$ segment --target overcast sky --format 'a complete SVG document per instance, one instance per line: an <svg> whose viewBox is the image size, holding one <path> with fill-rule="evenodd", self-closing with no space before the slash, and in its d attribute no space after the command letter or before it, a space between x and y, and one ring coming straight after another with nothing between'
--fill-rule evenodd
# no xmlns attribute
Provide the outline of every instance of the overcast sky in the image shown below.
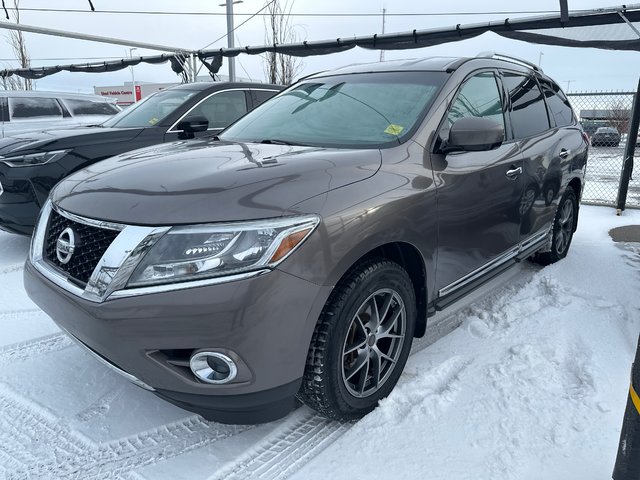
<svg viewBox="0 0 640 480"><path fill-rule="evenodd" d="M559 11L559 0L537 0L533 2L518 2L503 0L459 0L455 2L403 0L384 1L372 0L295 0L292 14L317 13L368 13L381 15L370 17L348 17L294 16L291 20L301 40L317 40L380 33L382 26L381 12L383 7L391 14L415 14L411 16L387 16L386 32L400 32L528 16L532 14L501 13L528 10ZM495 51L524 58L537 63L541 57L543 70L570 91L605 90L635 90L640 76L640 52L614 52L592 49L574 49L529 44L510 40L491 34L487 34L475 39L422 49L385 52L385 59L412 58L434 56L471 56L483 51ZM60 8L83 9L84 13L21 12L21 22L30 25L193 49L201 48L219 38L210 48L226 46L226 20L224 16L195 15L155 15L91 13L87 0L20 0L23 8ZM56 60L83 57L122 57L130 54L127 47L53 37L26 33L27 45L35 66L75 63L81 60ZM92 0L96 9L212 12L225 13L224 0ZM98 74L60 73L37 81L37 89L91 92L93 86L119 85L132 79L130 70ZM379 51L371 51L357 48L343 53L303 59L301 75L354 63L375 61L379 60ZM265 39L264 17L255 17L235 31L236 46L263 44ZM135 80L154 82L180 81L168 64L157 66L135 66ZM237 75L262 81L264 77L262 59L257 56L240 55L236 63ZM235 25L239 24L262 7L266 0L246 0L235 7ZM595 0L568 0L570 9L586 9L612 6ZM0 42L0 56L6 66L14 66L11 50L6 42ZM491 15L416 16L416 13L487 12ZM156 51L138 49L134 55L155 55ZM228 73L224 64L220 73ZM8 7L13 0L5 0Z"/></svg>

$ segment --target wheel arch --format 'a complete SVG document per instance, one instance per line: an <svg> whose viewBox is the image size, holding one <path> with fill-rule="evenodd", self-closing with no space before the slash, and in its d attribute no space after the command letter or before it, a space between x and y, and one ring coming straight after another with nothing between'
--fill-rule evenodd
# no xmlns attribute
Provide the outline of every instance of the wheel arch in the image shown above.
<svg viewBox="0 0 640 480"><path fill-rule="evenodd" d="M417 316L414 337L423 337L426 331L428 295L427 290L427 278L425 261L419 250L413 245L409 243L400 241L396 241L380 245L372 249L360 257L343 273L341 279L348 275L355 266L366 260L377 258L386 259L398 264L407 272L413 284L416 300L416 304Z"/></svg>

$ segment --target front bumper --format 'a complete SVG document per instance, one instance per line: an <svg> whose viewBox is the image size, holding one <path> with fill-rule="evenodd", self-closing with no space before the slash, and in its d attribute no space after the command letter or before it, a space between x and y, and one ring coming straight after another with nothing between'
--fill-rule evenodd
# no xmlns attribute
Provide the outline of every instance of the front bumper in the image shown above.
<svg viewBox="0 0 640 480"><path fill-rule="evenodd" d="M294 407L295 397L304 371L305 361L312 333L321 310L332 288L321 287L276 269L265 275L245 280L168 292L113 299L100 303L91 302L66 291L46 278L27 261L24 273L25 287L30 297L66 331L104 359L153 388L158 396L209 419L229 423L257 423L274 420L284 415ZM170 361L173 355L184 355L201 349L216 350L236 356L241 369L236 381L222 385L211 385L198 382L188 368L177 366Z"/></svg>

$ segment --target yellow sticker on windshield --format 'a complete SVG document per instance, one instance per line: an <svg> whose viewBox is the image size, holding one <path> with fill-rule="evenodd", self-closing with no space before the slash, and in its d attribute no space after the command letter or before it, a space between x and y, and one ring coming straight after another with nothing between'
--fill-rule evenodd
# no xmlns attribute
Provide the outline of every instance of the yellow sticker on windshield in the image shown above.
<svg viewBox="0 0 640 480"><path fill-rule="evenodd" d="M396 136L400 135L400 133L404 130L404 126L394 125L396 124L391 124L385 129L384 133L385 133Z"/></svg>
<svg viewBox="0 0 640 480"><path fill-rule="evenodd" d="M158 119L154 117L155 118L151 118L148 123L152 125L154 125L159 121Z"/></svg>

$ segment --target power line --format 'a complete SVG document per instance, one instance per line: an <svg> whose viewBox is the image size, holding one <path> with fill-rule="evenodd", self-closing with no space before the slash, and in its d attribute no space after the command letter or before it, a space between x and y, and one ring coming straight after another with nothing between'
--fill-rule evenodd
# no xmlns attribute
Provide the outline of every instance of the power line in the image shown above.
<svg viewBox="0 0 640 480"><path fill-rule="evenodd" d="M105 14L136 15L165 15L188 16L218 16L222 17L227 16L225 12L168 11L116 10L97 10L93 11L80 9L30 8L21 6L20 11L41 12ZM460 16L514 15L525 14L531 15L534 14L549 14L558 13L558 10L514 10L508 11L504 10L500 11L483 12L475 11L451 12L431 12L427 13L415 12L393 13L385 13L389 17L404 17L408 16L417 17ZM379 17L381 13L368 13L364 12L356 13L298 13L292 12L287 14L283 13L278 15L285 15L293 17ZM256 14L246 13L238 13L234 12L234 16L272 16L268 13L260 13ZM586 12L591 10L580 9L570 11L573 13ZM8 10L17 10L12 7L7 7Z"/></svg>
<svg viewBox="0 0 640 480"><path fill-rule="evenodd" d="M277 0L272 0L266 4L259 10L244 21L235 27L229 32L203 47L200 49L203 50L207 48L222 39L230 35L253 18L261 14L260 13L276 1Z"/></svg>
<svg viewBox="0 0 640 480"><path fill-rule="evenodd" d="M123 56L115 56L109 57L102 56L98 57L70 57L48 58L30 58L31 61L61 61L82 60L104 60L121 59ZM5 61L9 62L14 61L19 61L15 58L0 58L0 61Z"/></svg>

